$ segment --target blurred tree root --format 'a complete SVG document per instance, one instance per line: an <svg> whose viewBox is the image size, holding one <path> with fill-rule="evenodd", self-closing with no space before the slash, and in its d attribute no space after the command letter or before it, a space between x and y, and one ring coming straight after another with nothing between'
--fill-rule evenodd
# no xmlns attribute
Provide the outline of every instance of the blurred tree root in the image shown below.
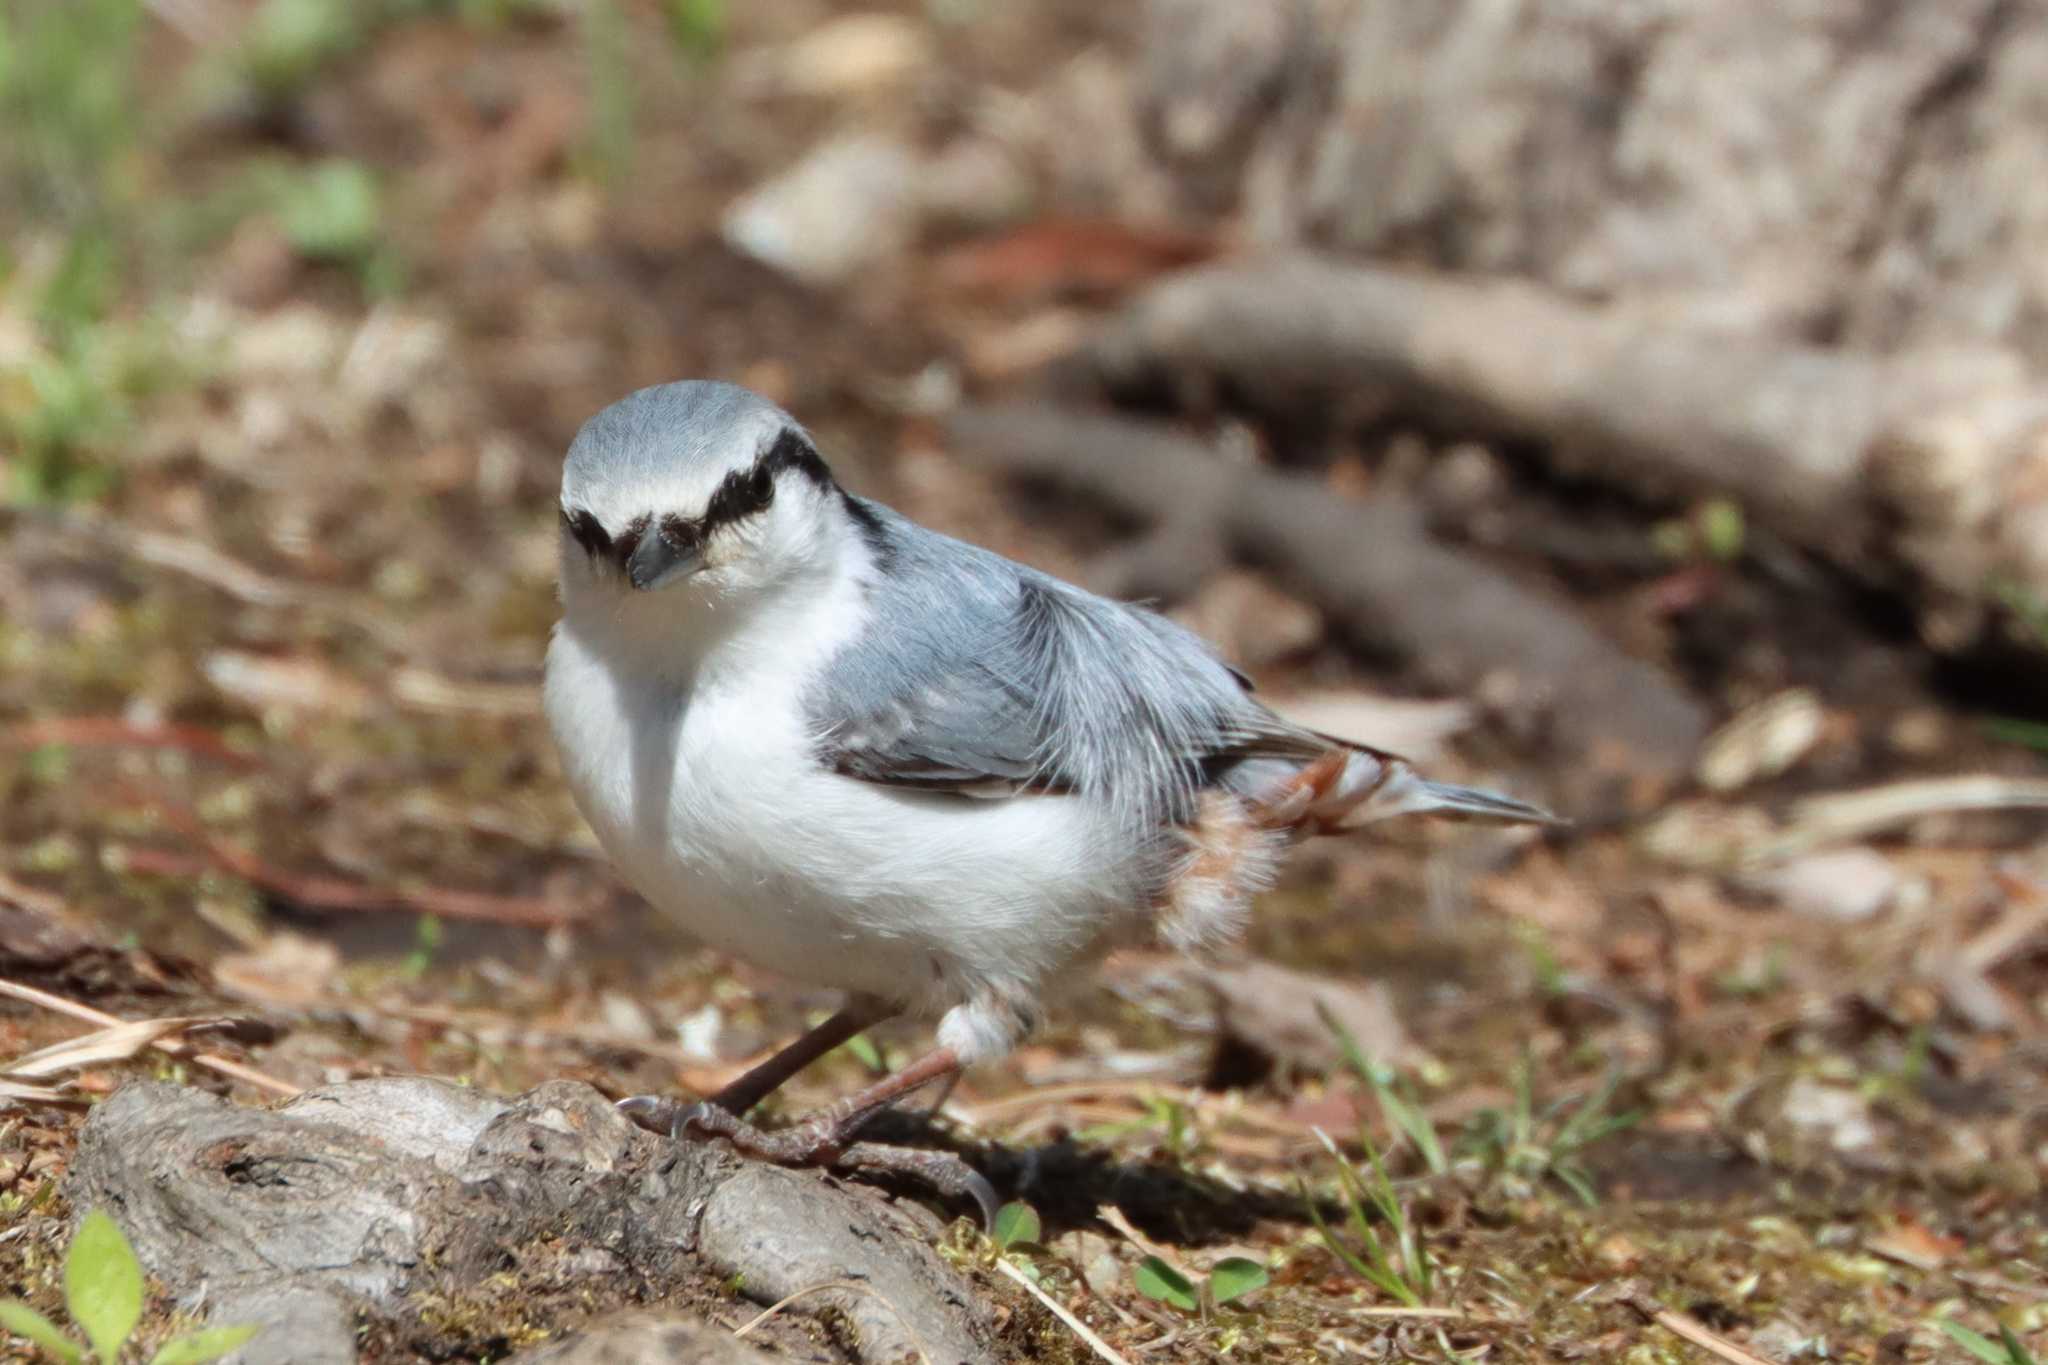
<svg viewBox="0 0 2048 1365"><path fill-rule="evenodd" d="M1151 525L1148 534L1105 566L1103 589L1125 595L1181 598L1234 557L1272 567L1320 605L1352 636L1404 656L1432 681L1459 691L1482 690L1546 712L1553 738L1579 761L1581 776L1671 778L1684 771L1706 729L1703 711L1673 681L1596 634L1566 603L1516 584L1481 562L1431 540L1414 505L1393 497L1342 500L1316 481L1223 462L1197 443L1142 423L1026 405L962 409L949 420L949 436L966 457L1009 474L1058 484ZM1566 793L1581 810L1594 791ZM1575 704L1551 709L1549 700L1566 696Z"/></svg>
<svg viewBox="0 0 2048 1365"><path fill-rule="evenodd" d="M1888 356L1826 349L1580 305L1533 283L1430 277L1304 254L1285 254L1178 274L1138 298L1092 345L1091 362L1111 391L1207 406L1220 395L1283 422L1415 418L1447 432L1526 441L1559 471L1602 479L1652 499L1722 493L1739 499L1754 520L1875 587L1905 594L1930 645L1948 651L1977 646L2002 618L1999 603L2048 603L2048 386L2030 377L2020 356L1991 346L1932 346ZM1452 600L1437 586L1417 606L1434 617ZM1308 559L1335 544L1310 540L1291 559ZM1302 489L1303 508L1322 497ZM1615 719L1596 704L1586 714Z"/></svg>
<svg viewBox="0 0 2048 1365"><path fill-rule="evenodd" d="M131 1084L91 1111L65 1186L73 1207L114 1209L142 1261L186 1310L204 1301L214 1321L258 1323L264 1330L237 1358L249 1365L342 1362L364 1359L494 1357L604 1312L652 1300L699 1317L723 1315L733 1288L767 1303L809 1287L859 1279L859 1291L814 1294L801 1311L833 1308L848 1328L851 1350L816 1359L893 1362L919 1351L944 1361L992 1359L990 1314L966 1281L929 1246L933 1220L807 1173L741 1161L720 1145L674 1141L642 1132L590 1087L560 1080L508 1099L426 1078L396 1077L325 1086L270 1110L241 1107L186 1086ZM762 1359L717 1330L689 1332L690 1360L744 1363ZM641 1358L598 1350L608 1335L646 1344L630 1316L578 1351L541 1350L534 1358L555 1361Z"/></svg>

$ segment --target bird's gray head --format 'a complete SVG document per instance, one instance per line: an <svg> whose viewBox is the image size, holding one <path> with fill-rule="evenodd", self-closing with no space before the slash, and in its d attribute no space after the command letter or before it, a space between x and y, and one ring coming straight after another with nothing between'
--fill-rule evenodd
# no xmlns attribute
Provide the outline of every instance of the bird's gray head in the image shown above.
<svg viewBox="0 0 2048 1365"><path fill-rule="evenodd" d="M844 498L807 434L787 412L746 389L724 383L690 380L643 389L601 411L584 425L569 450L560 493L564 603L573 610L581 600L629 598L685 584L703 598L725 598L799 579L809 570L829 569L835 545L833 518Z"/></svg>

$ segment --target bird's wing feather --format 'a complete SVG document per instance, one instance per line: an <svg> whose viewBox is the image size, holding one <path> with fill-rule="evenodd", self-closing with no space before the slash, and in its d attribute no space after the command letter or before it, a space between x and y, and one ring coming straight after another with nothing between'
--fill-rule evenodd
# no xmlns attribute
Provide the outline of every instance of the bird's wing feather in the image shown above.
<svg viewBox="0 0 2048 1365"><path fill-rule="evenodd" d="M847 776L873 782L980 797L1058 790L1092 796L1140 824L1183 818L1219 764L1253 756L1307 759L1327 751L1329 741L1285 722L1247 695L1246 685L1199 638L1153 612L1103 599L885 513L889 567L873 588L871 628L839 652L805 698L821 761Z"/></svg>

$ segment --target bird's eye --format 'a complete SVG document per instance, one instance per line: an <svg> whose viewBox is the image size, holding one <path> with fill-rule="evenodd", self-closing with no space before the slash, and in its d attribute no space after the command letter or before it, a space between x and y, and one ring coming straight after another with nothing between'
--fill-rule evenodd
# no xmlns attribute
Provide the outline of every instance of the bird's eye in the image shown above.
<svg viewBox="0 0 2048 1365"><path fill-rule="evenodd" d="M564 508L561 513L562 525L587 553L593 555L609 554L611 547L611 538L594 516L586 510L570 511Z"/></svg>
<svg viewBox="0 0 2048 1365"><path fill-rule="evenodd" d="M764 509L772 503L775 489L771 472L763 466L756 466L751 475L748 486L749 501L754 510Z"/></svg>
<svg viewBox="0 0 2048 1365"><path fill-rule="evenodd" d="M670 515L663 518L659 529L663 539L674 548L687 552L697 550L703 537L703 529L697 522L675 515Z"/></svg>

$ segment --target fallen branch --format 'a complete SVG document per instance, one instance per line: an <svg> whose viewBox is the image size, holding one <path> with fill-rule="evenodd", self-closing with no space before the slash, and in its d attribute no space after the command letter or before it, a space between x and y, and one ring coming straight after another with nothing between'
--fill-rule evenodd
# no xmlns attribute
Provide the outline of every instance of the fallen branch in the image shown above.
<svg viewBox="0 0 2048 1365"><path fill-rule="evenodd" d="M1464 693L1510 681L1513 694L1547 708L1554 735L1575 755L1613 761L1638 773L1673 777L1687 766L1706 727L1703 711L1668 678L1600 637L1567 605L1523 587L1482 562L1432 541L1414 509L1398 499L1349 500L1308 479L1223 462L1189 440L1148 424L1021 405L963 410L951 419L949 434L968 457L1010 474L1055 482L1152 526L1109 589L1128 595L1179 598L1233 556L1271 566L1309 595L1352 635L1411 659L1433 682Z"/></svg>
<svg viewBox="0 0 2048 1365"><path fill-rule="evenodd" d="M189 1047L174 1039L159 1037L150 1040L150 1046L171 1056L189 1059L193 1064L221 1075L287 1097L301 1094L300 1087L226 1058L208 1053L193 1053ZM134 1027L131 1022L70 1000L16 982L0 979L0 994L107 1028Z"/></svg>
<svg viewBox="0 0 2048 1365"><path fill-rule="evenodd" d="M1886 356L1813 348L1701 329L1675 329L1660 319L1589 308L1529 283L1433 277L1310 255L1286 255L1184 272L1146 293L1094 342L1091 362L1112 389L1188 397L1216 393L1298 425L1308 413L1335 420L1407 415L1453 430L1529 440L1556 466L1655 496L1733 494L1762 523L1867 578L1907 577L1921 586L1922 622L1936 644L1971 643L1991 609L1986 588L2001 579L2048 601L2048 479L2043 478L2048 393L2012 353L1958 349Z"/></svg>
<svg viewBox="0 0 2048 1365"><path fill-rule="evenodd" d="M1750 1352L1710 1329L1690 1314L1664 1307L1646 1292L1628 1295L1625 1300L1632 1308L1647 1319L1732 1365L1777 1365L1772 1361Z"/></svg>

